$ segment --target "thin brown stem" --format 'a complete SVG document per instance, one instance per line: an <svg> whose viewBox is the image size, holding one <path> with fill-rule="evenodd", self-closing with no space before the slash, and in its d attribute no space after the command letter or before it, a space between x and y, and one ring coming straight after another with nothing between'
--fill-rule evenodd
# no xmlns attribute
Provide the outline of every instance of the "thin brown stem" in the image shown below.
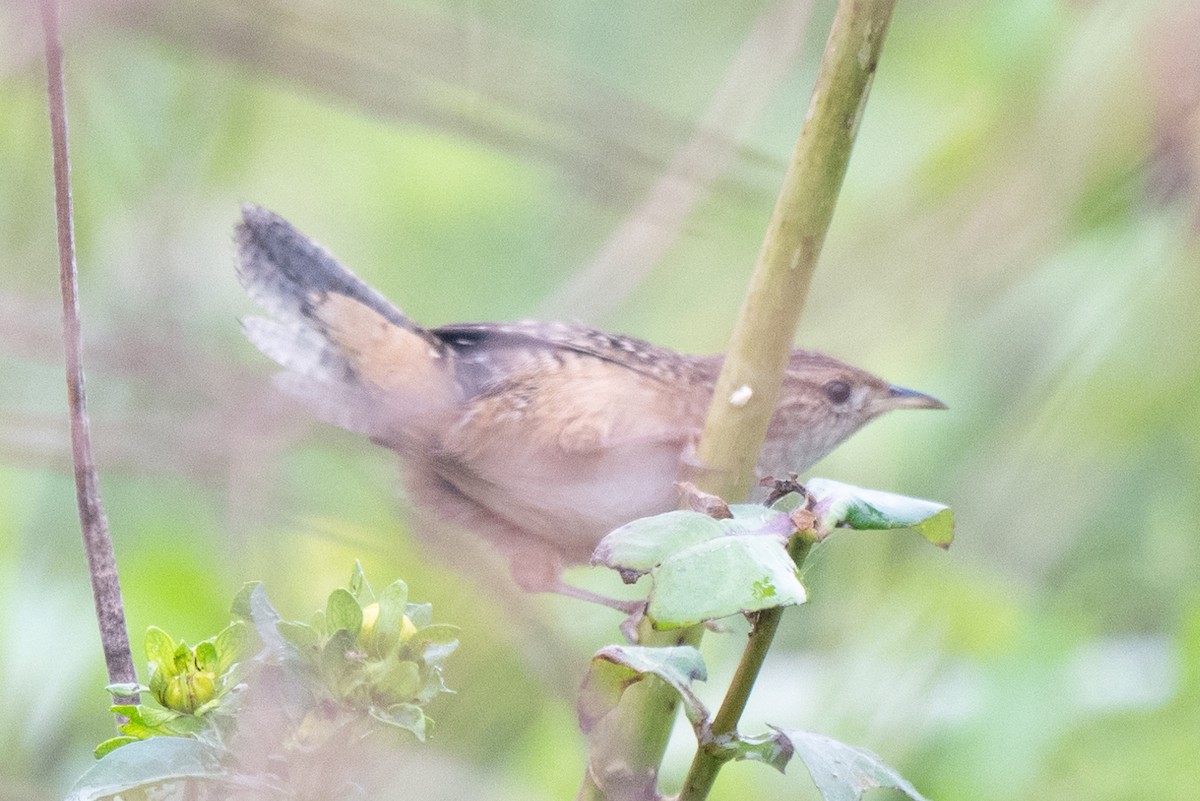
<svg viewBox="0 0 1200 801"><path fill-rule="evenodd" d="M41 9L46 51L48 97L53 153L53 164L61 291L63 304L63 330L68 401L77 502L96 611L109 679L114 684L136 682L114 552L98 484L98 477L91 446L82 361L82 350L67 132L63 53L57 0L42 0ZM135 696L115 698L117 703L138 703Z"/></svg>

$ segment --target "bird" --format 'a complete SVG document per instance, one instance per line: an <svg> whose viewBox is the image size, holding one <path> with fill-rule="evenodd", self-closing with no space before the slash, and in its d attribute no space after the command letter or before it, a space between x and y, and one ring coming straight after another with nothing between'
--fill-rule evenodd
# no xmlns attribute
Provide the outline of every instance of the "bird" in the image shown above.
<svg viewBox="0 0 1200 801"><path fill-rule="evenodd" d="M235 233L238 278L249 295L269 316L241 320L248 341L284 368L278 384L326 422L364 435L400 455L409 500L441 523L465 528L491 543L508 561L517 583L526 590L576 593L561 579L564 567L588 563L598 542L609 532L633 520L672 510L680 503L678 485L697 469L695 449L724 357L687 355L635 338L562 322L460 323L425 329L347 269L331 253L270 210L246 203ZM894 385L834 357L798 348L790 353L778 403L757 461L759 474L781 476L805 471L868 422L894 409L945 409L933 396Z"/></svg>

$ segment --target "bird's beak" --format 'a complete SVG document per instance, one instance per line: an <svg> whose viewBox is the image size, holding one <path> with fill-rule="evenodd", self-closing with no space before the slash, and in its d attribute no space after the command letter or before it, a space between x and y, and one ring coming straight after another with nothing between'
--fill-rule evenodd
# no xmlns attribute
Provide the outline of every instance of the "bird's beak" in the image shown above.
<svg viewBox="0 0 1200 801"><path fill-rule="evenodd" d="M886 404L889 409L899 409L903 408L914 409L944 409L948 408L944 403L929 395L907 388L891 385L888 390L888 397Z"/></svg>

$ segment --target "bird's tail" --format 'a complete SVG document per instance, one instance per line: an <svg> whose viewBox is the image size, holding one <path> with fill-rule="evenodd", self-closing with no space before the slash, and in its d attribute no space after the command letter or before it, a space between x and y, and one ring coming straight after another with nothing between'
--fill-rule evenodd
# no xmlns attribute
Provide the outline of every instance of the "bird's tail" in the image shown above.
<svg viewBox="0 0 1200 801"><path fill-rule="evenodd" d="M301 398L320 416L337 425L383 439L397 437L452 402L457 391L446 346L340 264L328 251L299 232L284 219L264 208L247 203L236 231L239 279L250 295L271 317L251 317L242 321L247 338L261 351L287 369L280 382L288 392Z"/></svg>

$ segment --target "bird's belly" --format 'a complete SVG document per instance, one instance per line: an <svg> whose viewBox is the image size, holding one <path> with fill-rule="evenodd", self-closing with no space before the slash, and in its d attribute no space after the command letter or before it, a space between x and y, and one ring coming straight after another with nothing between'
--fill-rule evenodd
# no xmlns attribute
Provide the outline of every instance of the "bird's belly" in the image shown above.
<svg viewBox="0 0 1200 801"><path fill-rule="evenodd" d="M467 496L529 537L558 552L569 563L586 562L600 539L611 530L637 518L671 510L678 504L680 449L660 443L640 443L583 454L528 454L519 448L507 449L494 460L473 463L470 471L443 476Z"/></svg>

